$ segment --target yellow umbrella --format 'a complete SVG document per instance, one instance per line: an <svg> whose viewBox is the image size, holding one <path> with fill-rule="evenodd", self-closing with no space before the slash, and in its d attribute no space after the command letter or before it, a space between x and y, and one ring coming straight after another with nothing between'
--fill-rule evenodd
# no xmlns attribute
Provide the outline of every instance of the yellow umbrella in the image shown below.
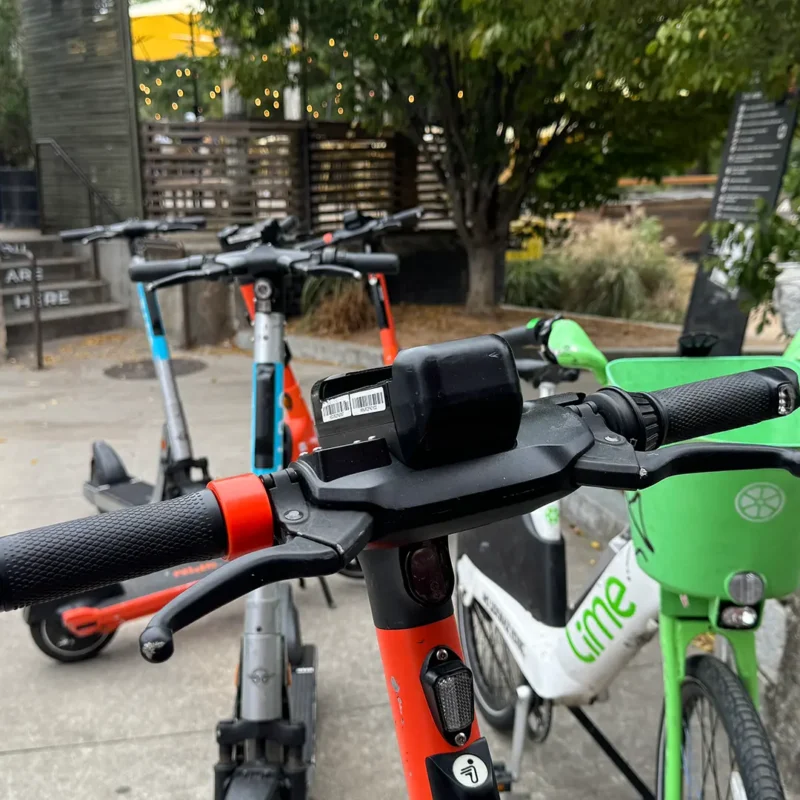
<svg viewBox="0 0 800 800"><path fill-rule="evenodd" d="M134 59L140 61L159 61L176 59L184 57L204 57L212 55L216 52L213 32L204 27L202 17L204 6L199 0L152 0L148 2L132 5L129 10Z"/></svg>

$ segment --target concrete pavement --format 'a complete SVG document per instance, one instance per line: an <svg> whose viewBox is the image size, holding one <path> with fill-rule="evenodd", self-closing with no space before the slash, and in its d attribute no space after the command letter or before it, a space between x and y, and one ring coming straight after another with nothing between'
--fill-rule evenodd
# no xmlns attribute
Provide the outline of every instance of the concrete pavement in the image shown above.
<svg viewBox="0 0 800 800"><path fill-rule="evenodd" d="M133 800L205 800L211 797L215 721L230 714L243 603L237 602L179 634L175 658L163 666L147 665L137 653L137 637L144 623L126 625L105 652L93 661L70 666L53 663L35 648L19 613L0 615L0 797L4 800L107 800L121 796ZM38 374L19 364L0 367L0 535L91 513L80 488L88 473L90 441L106 437L125 458L131 472L149 479L155 470L161 422L160 398L155 380L118 381L105 377L102 370L120 359L121 350L78 354L56 358L52 368ZM314 797L320 800L402 799L403 783L374 633L362 584L336 576L330 581L339 607L328 611L315 581L296 593L305 640L318 644L320 666L318 760ZM249 369L244 355L203 353L208 368L179 380L196 454L208 456L214 475L234 474L248 469ZM565 710L557 708L551 738L527 751L520 789L534 798L617 798L636 797ZM660 702L660 668L657 648L651 642L612 687L610 703L596 705L589 713L651 782ZM568 535L570 582L576 595L597 554L588 538ZM333 366L296 362L296 371L306 393L315 380L337 369ZM483 725L496 759L507 756L509 740ZM144 354L139 345L123 355Z"/></svg>

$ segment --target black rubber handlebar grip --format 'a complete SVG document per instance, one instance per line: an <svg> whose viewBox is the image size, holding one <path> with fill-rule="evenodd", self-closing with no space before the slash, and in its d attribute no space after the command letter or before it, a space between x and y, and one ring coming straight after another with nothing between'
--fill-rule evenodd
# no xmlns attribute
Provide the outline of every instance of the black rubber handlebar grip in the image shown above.
<svg viewBox="0 0 800 800"><path fill-rule="evenodd" d="M399 272L399 257L392 253L356 253L341 251L337 251L333 263L365 273L395 274Z"/></svg>
<svg viewBox="0 0 800 800"><path fill-rule="evenodd" d="M533 329L526 326L521 326L496 334L506 340L513 350L517 350L526 347L536 346L538 343Z"/></svg>
<svg viewBox="0 0 800 800"><path fill-rule="evenodd" d="M92 236L104 231L103 226L96 226L87 228L63 230L58 233L62 241L68 242L75 241L81 241L85 238Z"/></svg>
<svg viewBox="0 0 800 800"><path fill-rule="evenodd" d="M161 279L180 272L199 269L203 267L205 262L205 257L201 255L193 255L188 257L175 259L142 261L131 265L129 269L129 277L134 282L147 283Z"/></svg>
<svg viewBox="0 0 800 800"><path fill-rule="evenodd" d="M673 443L745 426L792 413L797 406L798 374L790 368L768 367L642 394L650 399L660 420L661 428L660 444Z"/></svg>
<svg viewBox="0 0 800 800"><path fill-rule="evenodd" d="M228 550L228 538L222 513L214 494L207 489L179 498L52 525L0 538L0 608L6 611L41 602L77 594L186 563L223 556Z"/></svg>

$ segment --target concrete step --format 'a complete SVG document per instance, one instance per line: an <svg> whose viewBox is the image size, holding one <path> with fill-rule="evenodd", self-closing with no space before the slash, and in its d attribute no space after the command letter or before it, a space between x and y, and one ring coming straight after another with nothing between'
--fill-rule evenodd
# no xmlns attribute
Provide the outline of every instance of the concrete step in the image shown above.
<svg viewBox="0 0 800 800"><path fill-rule="evenodd" d="M85 279L93 277L93 271L88 259L73 255L38 259L37 264L39 280L43 282L52 281ZM31 283L31 269L28 262L15 260L0 261L0 288L8 288Z"/></svg>
<svg viewBox="0 0 800 800"><path fill-rule="evenodd" d="M23 244L38 258L47 258L69 256L74 254L74 247L72 243L63 242L58 235L46 235L40 234L36 231L20 230L2 230L0 234L0 241L16 244Z"/></svg>
<svg viewBox="0 0 800 800"><path fill-rule="evenodd" d="M104 302L87 305L50 308L43 308L41 312L43 340L50 340L69 336L90 334L124 327L127 321L127 308L124 304L113 302ZM33 346L33 311L24 311L11 315L6 320L8 348Z"/></svg>
<svg viewBox="0 0 800 800"><path fill-rule="evenodd" d="M40 284L40 307L45 309L50 308L98 304L109 300L109 288L103 280L81 279L65 281L45 281ZM0 290L6 318L11 319L17 314L32 310L32 295L29 285L4 287Z"/></svg>

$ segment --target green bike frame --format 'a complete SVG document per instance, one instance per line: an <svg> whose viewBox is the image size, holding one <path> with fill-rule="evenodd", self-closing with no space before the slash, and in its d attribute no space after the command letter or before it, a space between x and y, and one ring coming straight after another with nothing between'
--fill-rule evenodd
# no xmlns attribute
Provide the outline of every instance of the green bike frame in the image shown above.
<svg viewBox="0 0 800 800"><path fill-rule="evenodd" d="M730 644L738 675L757 709L759 705L758 665L755 642L755 627L745 630L721 629L718 624L721 603L731 599L728 586L733 575L745 571L758 573L766 587L765 596L758 604L759 624L765 598L783 596L796 590L800 582L800 538L796 534L796 520L800 514L800 500L790 478L776 470L679 476L629 497L629 518L639 567L661 586L659 629L663 665L666 749L664 797L668 800L680 800L683 728L681 694L688 648L700 634L723 635ZM679 384L766 366L788 366L800 372L800 333L793 338L782 357L758 357L622 359L610 363L575 320L565 319L553 322L546 346L561 366L591 371L601 384L618 385L629 391L652 391ZM800 433L796 422L786 417L708 438L719 441L731 441L800 447Z"/></svg>

